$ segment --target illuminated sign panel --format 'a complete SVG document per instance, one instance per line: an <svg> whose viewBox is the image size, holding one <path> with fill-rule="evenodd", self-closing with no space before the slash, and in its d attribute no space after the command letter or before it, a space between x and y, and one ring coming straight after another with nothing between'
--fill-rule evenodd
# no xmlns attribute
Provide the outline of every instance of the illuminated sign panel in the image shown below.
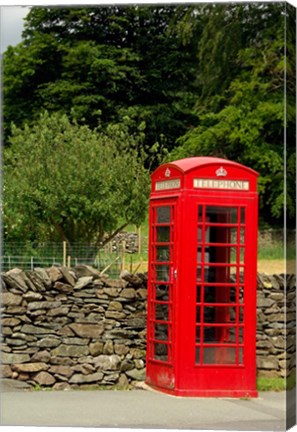
<svg viewBox="0 0 297 432"><path fill-rule="evenodd" d="M218 179L196 178L194 181L193 187L195 188L210 189L218 189L237 190L248 191L249 189L249 181L235 180Z"/></svg>
<svg viewBox="0 0 297 432"><path fill-rule="evenodd" d="M181 183L180 179L174 179L176 180L172 180L160 181L156 182L155 190L158 191L170 189L177 189L181 187Z"/></svg>

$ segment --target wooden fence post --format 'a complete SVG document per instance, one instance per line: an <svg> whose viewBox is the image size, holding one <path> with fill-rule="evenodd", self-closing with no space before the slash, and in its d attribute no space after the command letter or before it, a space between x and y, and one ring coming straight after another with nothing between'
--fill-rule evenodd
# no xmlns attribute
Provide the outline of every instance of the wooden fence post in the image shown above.
<svg viewBox="0 0 297 432"><path fill-rule="evenodd" d="M66 262L67 246L66 241L63 241L63 266L66 267Z"/></svg>
<svg viewBox="0 0 297 432"><path fill-rule="evenodd" d="M133 257L131 253L130 258L130 274L132 274L133 270Z"/></svg>
<svg viewBox="0 0 297 432"><path fill-rule="evenodd" d="M141 254L141 227L139 227L138 230L138 254Z"/></svg>
<svg viewBox="0 0 297 432"><path fill-rule="evenodd" d="M126 242L124 239L122 242L122 266L121 270L124 270L125 266L125 260L126 246Z"/></svg>

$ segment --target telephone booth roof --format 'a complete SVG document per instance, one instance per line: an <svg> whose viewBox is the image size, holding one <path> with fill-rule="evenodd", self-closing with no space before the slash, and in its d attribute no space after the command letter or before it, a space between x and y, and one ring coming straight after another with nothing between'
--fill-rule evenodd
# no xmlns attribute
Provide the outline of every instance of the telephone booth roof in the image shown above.
<svg viewBox="0 0 297 432"><path fill-rule="evenodd" d="M152 193L168 192L172 189L176 191L179 189L216 189L233 191L256 192L257 188L257 181L258 173L250 168L235 162L225 159L213 157L203 157L194 157L186 158L163 164L156 169L151 175L152 181Z"/></svg>
<svg viewBox="0 0 297 432"><path fill-rule="evenodd" d="M201 156L203 157L191 157L182 159L168 163L163 165L169 166L171 165L179 169L184 173L186 173L196 168L200 168L205 166L209 166L215 164L222 164L234 166L246 170L252 174L258 176L257 172L245 166L235 162L225 159L213 157L207 157Z"/></svg>

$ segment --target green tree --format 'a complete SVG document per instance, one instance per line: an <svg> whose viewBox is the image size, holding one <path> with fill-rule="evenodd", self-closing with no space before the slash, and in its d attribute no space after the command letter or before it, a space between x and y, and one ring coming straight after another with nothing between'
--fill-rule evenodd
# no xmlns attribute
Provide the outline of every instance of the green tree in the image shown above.
<svg viewBox="0 0 297 432"><path fill-rule="evenodd" d="M145 155L142 146L144 135L144 125L140 126L137 134L132 135L129 130L129 119L125 119L121 124L110 125L106 131L96 130L70 122L66 115L57 114L49 115L46 111L32 127L27 125L22 129L13 126L9 147L4 150L4 225L6 239L21 238L31 240L45 240L56 239L65 240L69 242L80 241L105 243L129 223L140 224L146 215L149 189L149 175L143 164Z"/></svg>
<svg viewBox="0 0 297 432"><path fill-rule="evenodd" d="M172 21L180 19L186 12L189 6L108 6L81 8L33 8L27 17L22 43L15 47L10 47L4 55L3 74L4 118L6 137L10 135L10 126L13 121L20 128L24 122L37 120L41 108L51 112L62 111L81 124L87 124L93 129L99 124L106 125L111 122L119 122L123 115L132 116L137 123L145 122L147 126L145 141L149 146L161 141L170 149L174 146L176 138L187 130L187 126L196 120L190 111L194 101L193 90L195 86L195 67L197 60L189 46L185 47L179 40L178 35L170 31Z"/></svg>
<svg viewBox="0 0 297 432"><path fill-rule="evenodd" d="M172 151L169 159L176 159L189 156L210 155L231 159L251 167L260 172L259 183L260 202L264 218L269 222L282 222L284 207L285 174L284 169L284 134L285 124L284 111L285 75L286 61L284 32L286 16L285 4L273 4L235 5L219 5L211 9L208 23L202 36L198 53L204 80L196 108L199 125L188 132L178 140L179 146ZM289 215L292 221L295 213L292 183L289 184L286 197ZM294 124L295 115L294 110L288 109L286 119L289 131ZM292 86L294 81L294 72L287 68L286 83ZM288 146L288 152L292 156L288 165L291 175L294 152L291 141ZM230 51L229 46L235 35L239 38ZM228 63L226 78L224 80L224 64ZM202 61L202 55L209 50L209 55ZM206 37L212 34L212 40Z"/></svg>

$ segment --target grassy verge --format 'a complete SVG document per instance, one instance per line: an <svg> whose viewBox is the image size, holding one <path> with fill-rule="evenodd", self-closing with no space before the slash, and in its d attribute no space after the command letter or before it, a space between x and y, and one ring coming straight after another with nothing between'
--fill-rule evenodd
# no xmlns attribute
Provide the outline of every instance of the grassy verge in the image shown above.
<svg viewBox="0 0 297 432"><path fill-rule="evenodd" d="M288 377L287 379L283 378L272 378L258 377L257 380L257 390L260 391L279 391L290 390L294 388L296 384L296 379L295 375Z"/></svg>
<svg viewBox="0 0 297 432"><path fill-rule="evenodd" d="M281 244L276 244L274 245L268 246L262 247L264 246L259 246L258 249L258 260L283 260L284 258L284 246ZM289 246L288 246L286 251L288 260L293 259L294 259L296 255L295 246L291 245Z"/></svg>

